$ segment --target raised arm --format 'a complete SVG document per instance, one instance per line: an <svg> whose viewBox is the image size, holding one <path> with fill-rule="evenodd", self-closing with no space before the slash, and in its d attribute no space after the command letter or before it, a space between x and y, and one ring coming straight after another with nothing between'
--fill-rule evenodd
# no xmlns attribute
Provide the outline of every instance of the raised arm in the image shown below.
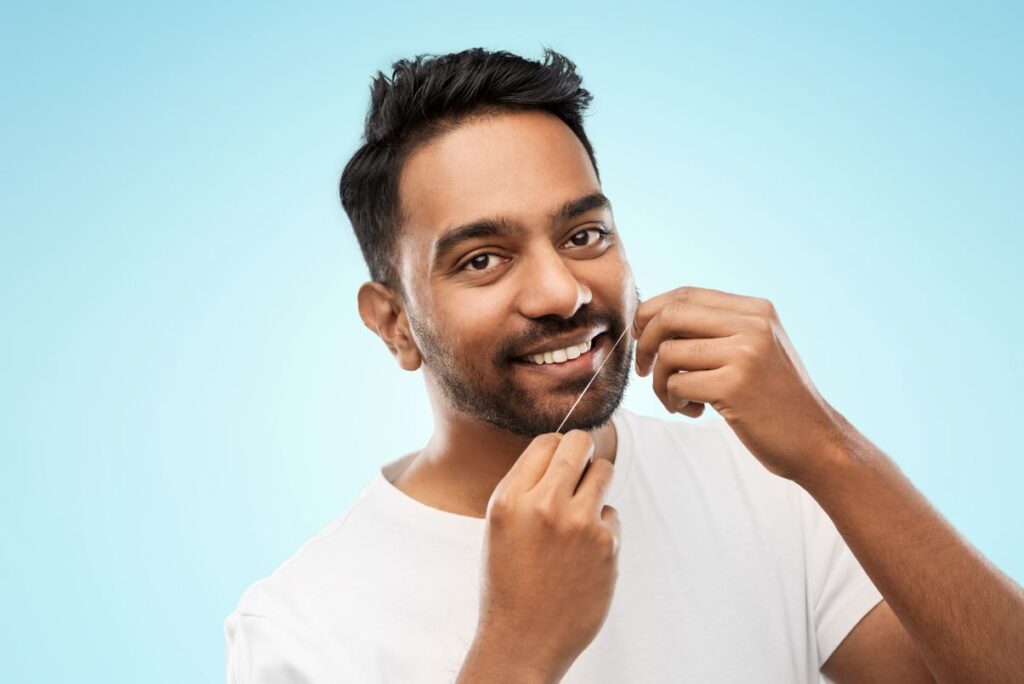
<svg viewBox="0 0 1024 684"><path fill-rule="evenodd" d="M846 681L872 681L879 654L916 679L925 679L920 659L939 682L1020 682L1024 676L1024 590L989 562L953 529L913 486L889 458L866 439L817 392L769 300L686 286L651 298L639 305L633 327L640 375L652 374L654 390L669 411L696 417L711 403L749 450L770 472L798 483L821 505L886 601L856 627L825 666ZM887 681L900 680L892 671L876 671ZM904 631L893 624L890 608Z"/></svg>
<svg viewBox="0 0 1024 684"><path fill-rule="evenodd" d="M938 682L1020 682L1024 674L1024 591L963 538L907 479L892 460L844 420L845 430L832 446L821 467L797 480L831 517L842 537L886 600L881 615L869 615L847 639L853 648L844 654L845 641L823 671L836 682L863 681L882 655L907 651L895 626L883 613L891 609ZM865 635L856 634L863 627Z"/></svg>

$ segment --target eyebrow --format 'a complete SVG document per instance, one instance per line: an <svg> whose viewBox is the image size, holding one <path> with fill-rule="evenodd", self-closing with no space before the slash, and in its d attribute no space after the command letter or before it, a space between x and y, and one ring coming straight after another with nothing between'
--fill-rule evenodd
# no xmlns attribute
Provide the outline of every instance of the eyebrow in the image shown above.
<svg viewBox="0 0 1024 684"><path fill-rule="evenodd" d="M515 232L515 225L504 217L481 218L458 226L446 232L434 243L432 260L432 269L436 269L447 255L460 244L469 240L487 237L507 237ZM553 223L570 220L591 210L611 207L611 201L599 191L566 202L548 216Z"/></svg>
<svg viewBox="0 0 1024 684"><path fill-rule="evenodd" d="M611 202L606 196L599 192L595 192L576 199L568 201L549 217L554 221L565 220L569 220L589 211L601 208L611 208Z"/></svg>

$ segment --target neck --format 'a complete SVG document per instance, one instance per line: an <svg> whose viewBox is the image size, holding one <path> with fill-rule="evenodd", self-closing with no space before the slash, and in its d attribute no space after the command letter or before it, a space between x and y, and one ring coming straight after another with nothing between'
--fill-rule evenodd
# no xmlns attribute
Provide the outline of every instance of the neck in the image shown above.
<svg viewBox="0 0 1024 684"><path fill-rule="evenodd" d="M392 483L408 495L430 506L462 515L484 518L489 500L494 489L532 440L527 437L513 434L457 413L437 412L433 436ZM605 458L614 463L617 446L617 437L613 423L609 420L605 425L590 432L595 444L594 458Z"/></svg>

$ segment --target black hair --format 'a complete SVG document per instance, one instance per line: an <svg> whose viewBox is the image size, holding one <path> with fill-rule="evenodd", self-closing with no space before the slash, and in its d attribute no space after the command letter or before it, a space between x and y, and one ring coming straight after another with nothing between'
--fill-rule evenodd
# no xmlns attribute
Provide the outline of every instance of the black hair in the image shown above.
<svg viewBox="0 0 1024 684"><path fill-rule="evenodd" d="M471 118L507 111L544 110L560 118L581 141L599 178L596 160L581 119L592 99L570 59L545 46L543 61L530 60L508 52L475 48L443 55L422 55L394 62L391 79L378 70L371 85L371 99L361 146L348 161L341 176L339 190L342 205L349 218L373 280L384 283L405 295L393 261L394 245L405 218L399 201L399 176L403 163L414 149Z"/></svg>

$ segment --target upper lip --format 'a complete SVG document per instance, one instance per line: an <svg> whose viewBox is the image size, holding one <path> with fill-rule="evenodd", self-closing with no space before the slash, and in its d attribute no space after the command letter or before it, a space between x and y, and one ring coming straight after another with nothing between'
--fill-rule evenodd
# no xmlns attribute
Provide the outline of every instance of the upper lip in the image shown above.
<svg viewBox="0 0 1024 684"><path fill-rule="evenodd" d="M530 350L518 354L516 358L552 351L563 349L584 343L594 338L608 329L604 328L593 328L585 331L578 331L550 338L540 345Z"/></svg>

